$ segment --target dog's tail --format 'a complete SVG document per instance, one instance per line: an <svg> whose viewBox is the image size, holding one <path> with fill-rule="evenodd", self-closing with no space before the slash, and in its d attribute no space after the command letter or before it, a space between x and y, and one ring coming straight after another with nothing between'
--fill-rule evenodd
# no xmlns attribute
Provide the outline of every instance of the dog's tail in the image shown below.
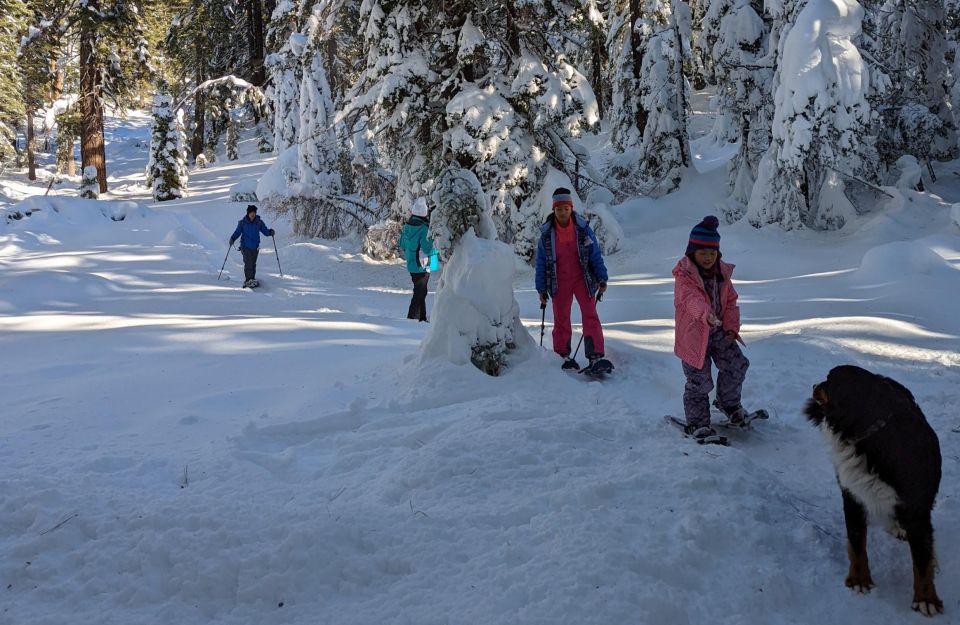
<svg viewBox="0 0 960 625"><path fill-rule="evenodd" d="M807 400L804 409L804 413L809 421L816 426L820 426L825 419L825 415L823 411L823 407L818 402L811 398Z"/></svg>

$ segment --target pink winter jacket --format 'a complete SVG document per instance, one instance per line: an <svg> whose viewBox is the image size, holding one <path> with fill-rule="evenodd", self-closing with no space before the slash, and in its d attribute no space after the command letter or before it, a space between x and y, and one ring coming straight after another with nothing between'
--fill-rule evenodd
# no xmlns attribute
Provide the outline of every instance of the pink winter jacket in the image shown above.
<svg viewBox="0 0 960 625"><path fill-rule="evenodd" d="M675 354L684 362L691 366L699 369L704 367L710 330L708 319L712 311L709 298L695 263L685 255L678 263L672 272L675 278ZM720 284L720 296L722 303L722 327L724 331L733 331L739 341L740 321L740 311L737 303L738 295L732 283L731 276L735 266L718 260L720 273L724 278Z"/></svg>

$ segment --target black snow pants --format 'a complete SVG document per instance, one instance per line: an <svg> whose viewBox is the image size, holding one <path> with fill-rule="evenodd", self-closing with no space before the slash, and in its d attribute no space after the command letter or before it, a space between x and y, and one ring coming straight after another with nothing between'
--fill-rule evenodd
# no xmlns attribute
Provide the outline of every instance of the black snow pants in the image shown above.
<svg viewBox="0 0 960 625"><path fill-rule="evenodd" d="M417 319L420 321L427 321L426 306L426 298L428 290L428 283L430 274L426 272L419 273L410 273L413 283L413 293L408 312L408 319Z"/></svg>
<svg viewBox="0 0 960 625"><path fill-rule="evenodd" d="M252 249L241 247L242 257L243 255L245 282L256 278L256 265L259 252L259 249Z"/></svg>

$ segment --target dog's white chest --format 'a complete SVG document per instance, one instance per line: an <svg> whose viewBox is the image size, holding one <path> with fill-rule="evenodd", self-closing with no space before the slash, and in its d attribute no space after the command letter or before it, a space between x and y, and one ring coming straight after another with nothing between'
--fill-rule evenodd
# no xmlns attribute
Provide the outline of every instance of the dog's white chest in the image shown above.
<svg viewBox="0 0 960 625"><path fill-rule="evenodd" d="M864 457L856 453L855 446L844 441L824 422L821 427L827 443L840 485L854 496L864 506L869 521L891 528L895 523L894 508L898 503L898 497L894 489L875 474L869 471Z"/></svg>

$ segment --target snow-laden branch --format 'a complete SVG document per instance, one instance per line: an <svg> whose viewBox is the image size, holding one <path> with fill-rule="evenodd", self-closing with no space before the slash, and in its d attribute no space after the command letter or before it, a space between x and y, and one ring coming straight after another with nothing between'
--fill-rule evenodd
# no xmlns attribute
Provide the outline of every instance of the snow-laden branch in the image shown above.
<svg viewBox="0 0 960 625"><path fill-rule="evenodd" d="M232 75L228 75L223 77L207 80L201 83L179 101L173 108L175 110L180 109L185 103L196 95L201 92L222 84L230 84L237 89L246 92L254 92L262 95L260 88L247 81Z"/></svg>

